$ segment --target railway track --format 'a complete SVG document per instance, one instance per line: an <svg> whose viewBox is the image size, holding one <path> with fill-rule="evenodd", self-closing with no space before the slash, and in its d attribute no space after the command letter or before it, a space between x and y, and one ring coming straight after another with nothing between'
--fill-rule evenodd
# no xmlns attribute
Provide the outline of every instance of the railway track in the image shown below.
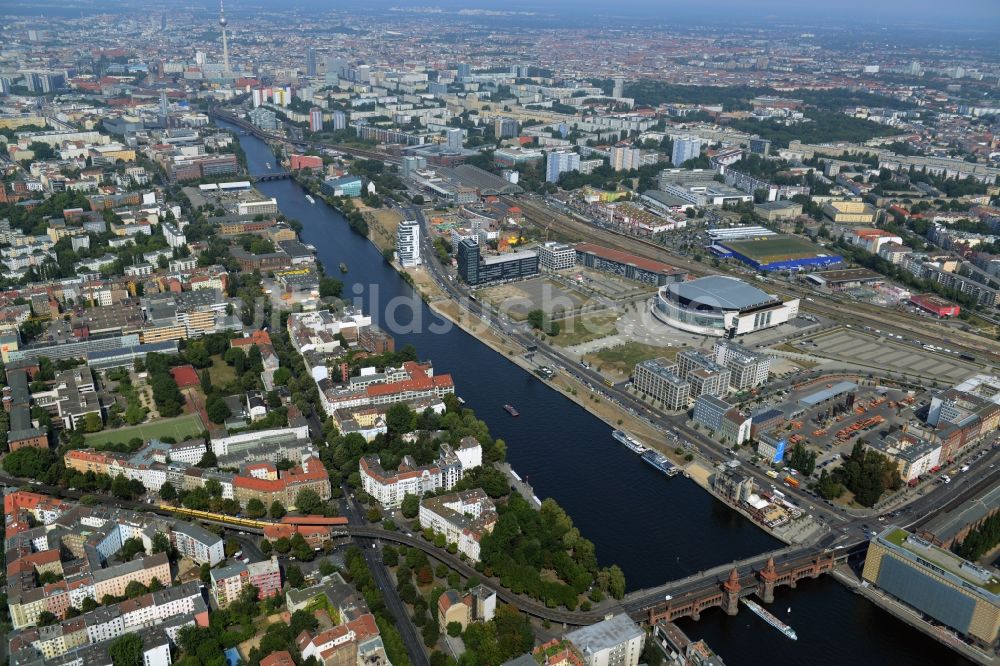
<svg viewBox="0 0 1000 666"><path fill-rule="evenodd" d="M795 289L779 283L769 282L768 289L783 296L804 299L799 308L809 313L816 314L861 327L868 326L882 330L910 334L935 345L966 351L990 363L1000 363L1000 354L989 339L957 330L941 331L934 323L907 313L894 312L888 320L886 310L854 301L848 305L854 312L849 312L842 306L829 304L822 301L803 301L812 292L802 289ZM585 241L606 245L611 244L642 257L671 264L696 276L731 273L698 262L671 254L662 246L650 241L612 230L593 226L571 218L536 201L524 199L510 199L532 218L544 223L548 228ZM989 343L994 349L983 348Z"/></svg>

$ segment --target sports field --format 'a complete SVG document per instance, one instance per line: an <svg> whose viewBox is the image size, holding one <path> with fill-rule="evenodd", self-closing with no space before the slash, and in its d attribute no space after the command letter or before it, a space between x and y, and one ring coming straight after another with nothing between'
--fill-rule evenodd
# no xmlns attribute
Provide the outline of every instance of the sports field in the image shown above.
<svg viewBox="0 0 1000 666"><path fill-rule="evenodd" d="M735 252L761 264L766 264L818 256L822 252L822 248L806 240L794 236L776 235L769 237L747 240L726 241L719 243Z"/></svg>
<svg viewBox="0 0 1000 666"><path fill-rule="evenodd" d="M188 414L168 419L160 419L149 423L90 434L85 437L88 446L98 447L110 443L126 443L130 440L137 437L146 440L172 437L177 441L200 435L205 429L199 414Z"/></svg>

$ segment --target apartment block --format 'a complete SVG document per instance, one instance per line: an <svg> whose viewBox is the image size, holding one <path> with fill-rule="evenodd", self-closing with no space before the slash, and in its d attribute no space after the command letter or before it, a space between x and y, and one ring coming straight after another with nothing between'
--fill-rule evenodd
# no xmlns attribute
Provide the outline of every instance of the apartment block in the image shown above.
<svg viewBox="0 0 1000 666"><path fill-rule="evenodd" d="M689 383L681 378L678 373L678 366L664 358L659 358L642 361L636 365L633 374L633 385L638 392L662 403L669 410L682 410L687 408L691 391L691 387Z"/></svg>
<svg viewBox="0 0 1000 666"><path fill-rule="evenodd" d="M478 442L472 438L466 438L456 452L446 445L442 445L441 453L436 463L419 467L411 456L406 455L397 469L393 471L384 469L377 455L364 456L358 461L363 489L384 507L389 508L400 506L406 495L411 494L420 497L428 491L449 490L463 477L465 471L482 464L482 450Z"/></svg>
<svg viewBox="0 0 1000 666"><path fill-rule="evenodd" d="M479 562L479 543L483 535L492 531L498 519L494 504L481 488L457 493L439 496L421 501L419 512L419 521L422 528L429 528L436 534L443 534L447 542L457 544L459 552L464 554L473 562Z"/></svg>

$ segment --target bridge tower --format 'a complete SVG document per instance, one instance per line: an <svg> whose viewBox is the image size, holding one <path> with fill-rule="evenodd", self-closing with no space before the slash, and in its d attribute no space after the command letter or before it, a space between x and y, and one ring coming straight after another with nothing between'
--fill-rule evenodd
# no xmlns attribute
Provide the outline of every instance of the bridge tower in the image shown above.
<svg viewBox="0 0 1000 666"><path fill-rule="evenodd" d="M734 616L738 614L738 604L742 587L738 571L735 566L731 571L727 581L723 585L723 609L727 615Z"/></svg>
<svg viewBox="0 0 1000 666"><path fill-rule="evenodd" d="M758 574L760 581L758 594L765 603L772 603L774 600L774 593L775 583L778 576L775 567L773 557L768 559L764 568Z"/></svg>

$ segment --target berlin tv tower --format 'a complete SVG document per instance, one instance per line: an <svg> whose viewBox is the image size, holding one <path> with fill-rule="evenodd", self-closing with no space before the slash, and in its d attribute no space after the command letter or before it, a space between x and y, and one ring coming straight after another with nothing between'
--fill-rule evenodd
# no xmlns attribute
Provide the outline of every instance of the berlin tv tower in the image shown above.
<svg viewBox="0 0 1000 666"><path fill-rule="evenodd" d="M229 59L227 35L226 31L227 21L224 14L223 0L220 0L220 11L219 24L221 27L222 32L223 54L223 76L229 76L231 72Z"/></svg>

